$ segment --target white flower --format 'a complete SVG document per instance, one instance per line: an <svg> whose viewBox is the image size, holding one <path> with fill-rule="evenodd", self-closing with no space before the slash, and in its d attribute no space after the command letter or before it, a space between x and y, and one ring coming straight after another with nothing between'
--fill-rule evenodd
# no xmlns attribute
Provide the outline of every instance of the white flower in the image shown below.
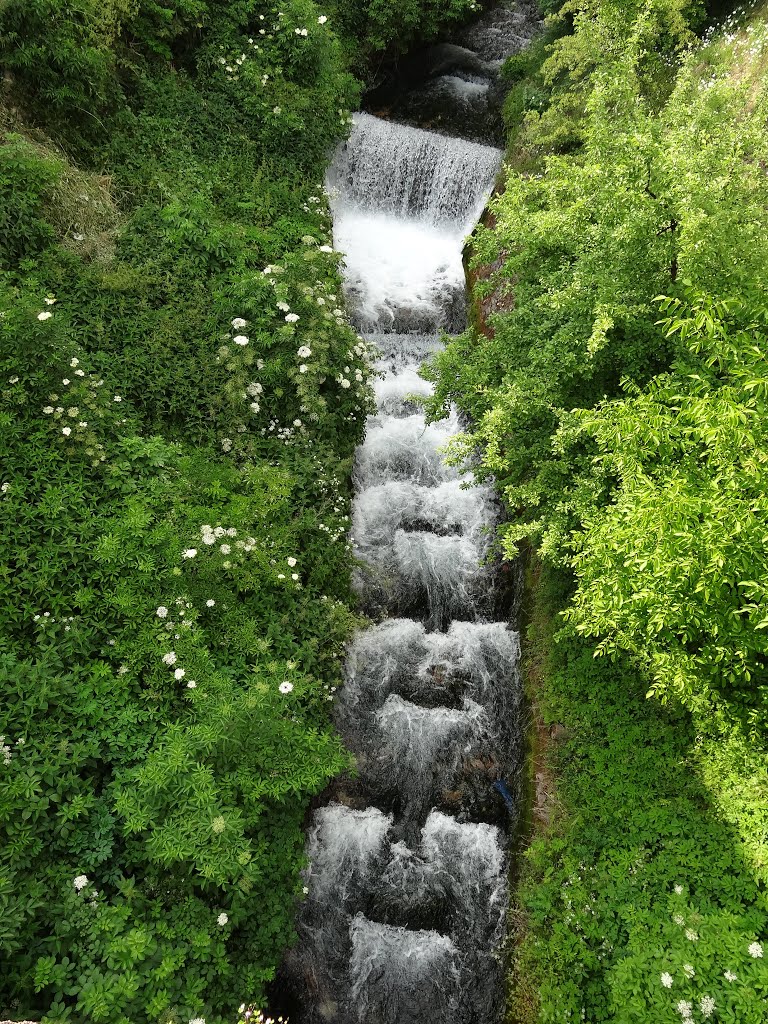
<svg viewBox="0 0 768 1024"><path fill-rule="evenodd" d="M328 20L327 16L323 15L321 15L318 19L318 24L322 25L326 23Z"/></svg>
<svg viewBox="0 0 768 1024"><path fill-rule="evenodd" d="M674 914L673 917L673 922L679 926L684 928L685 922L685 918L680 914Z"/></svg>
<svg viewBox="0 0 768 1024"><path fill-rule="evenodd" d="M71 380L66 378L62 380L62 384L65 386L69 385Z"/></svg>
<svg viewBox="0 0 768 1024"><path fill-rule="evenodd" d="M299 372L303 374L306 373L308 368L306 364L301 364L299 367Z"/></svg>
<svg viewBox="0 0 768 1024"><path fill-rule="evenodd" d="M192 689L196 688L197 685L195 680L191 680L187 682L187 688Z"/></svg>
<svg viewBox="0 0 768 1024"><path fill-rule="evenodd" d="M294 567L297 563L297 559L294 557L288 557L287 559L287 563L290 567Z"/></svg>
<svg viewBox="0 0 768 1024"><path fill-rule="evenodd" d="M44 414L48 415L53 414L54 410L52 406L47 406L42 409Z"/></svg>
<svg viewBox="0 0 768 1024"><path fill-rule="evenodd" d="M273 109L273 113L278 116L281 112L281 109L283 109L279 106L275 106Z"/></svg>
<svg viewBox="0 0 768 1024"><path fill-rule="evenodd" d="M195 557L197 553L197 549L191 548L190 549L186 549L183 553L182 557L185 559L191 559Z"/></svg>
<svg viewBox="0 0 768 1024"><path fill-rule="evenodd" d="M217 924L221 927L225 926L228 922L228 915L223 912L218 915L217 920Z"/></svg>
<svg viewBox="0 0 768 1024"><path fill-rule="evenodd" d="M690 1019L692 1012L692 1005L689 1001L682 1000L677 1003L677 1009L678 1011L684 1019Z"/></svg>
<svg viewBox="0 0 768 1024"><path fill-rule="evenodd" d="M724 977L730 982L737 981L737 975L733 972L727 969L724 973Z"/></svg>
<svg viewBox="0 0 768 1024"><path fill-rule="evenodd" d="M303 425L301 419L296 418L293 422L293 427L299 428Z"/></svg>
<svg viewBox="0 0 768 1024"><path fill-rule="evenodd" d="M159 606L156 610L156 616L162 619L166 618L168 614L168 608L164 606Z"/></svg>
<svg viewBox="0 0 768 1024"><path fill-rule="evenodd" d="M216 603L214 599L208 599L206 602L206 606L210 608L210 607L214 607Z"/></svg>
<svg viewBox="0 0 768 1024"><path fill-rule="evenodd" d="M77 367L79 364L79 360L77 357L73 357L70 361L69 365L73 368Z"/></svg>
<svg viewBox="0 0 768 1024"><path fill-rule="evenodd" d="M695 970L693 966L689 964L685 964L683 967L684 972L689 979L692 979L695 975Z"/></svg>
<svg viewBox="0 0 768 1024"><path fill-rule="evenodd" d="M231 546L227 544L222 544L220 547L220 552L225 555L231 554Z"/></svg>
<svg viewBox="0 0 768 1024"><path fill-rule="evenodd" d="M257 414L260 410L260 404L257 402L254 402L250 403L250 410L255 414Z"/></svg>
<svg viewBox="0 0 768 1024"><path fill-rule="evenodd" d="M185 677L186 673L183 668L177 668L174 672L174 676L175 680L180 681Z"/></svg>
<svg viewBox="0 0 768 1024"><path fill-rule="evenodd" d="M297 351L297 355L301 358L309 358L312 354L311 349L307 346L301 346Z"/></svg>
<svg viewBox="0 0 768 1024"><path fill-rule="evenodd" d="M231 325L235 330L239 330L247 326L247 321L242 318L237 317L231 321Z"/></svg>
<svg viewBox="0 0 768 1024"><path fill-rule="evenodd" d="M71 433L71 428L69 427L63 427L61 433L65 436L69 436Z"/></svg>
<svg viewBox="0 0 768 1024"><path fill-rule="evenodd" d="M683 886L679 884L678 884L674 886L674 892L680 896L683 892Z"/></svg>
<svg viewBox="0 0 768 1024"><path fill-rule="evenodd" d="M57 299L48 297L44 299L45 304L50 305L56 304Z"/></svg>
<svg viewBox="0 0 768 1024"><path fill-rule="evenodd" d="M122 398L121 396L117 395L116 394L112 400L116 403L121 403L123 399Z"/></svg>
<svg viewBox="0 0 768 1024"><path fill-rule="evenodd" d="M328 245L323 245L319 247L319 251L325 253L333 253L334 251L333 247Z"/></svg>
<svg viewBox="0 0 768 1024"><path fill-rule="evenodd" d="M291 574L291 580L298 581L299 579L299 575L296 573Z"/></svg>
<svg viewBox="0 0 768 1024"><path fill-rule="evenodd" d="M37 316L38 321L45 321L51 318L53 314L49 311L41 311Z"/></svg>
<svg viewBox="0 0 768 1024"><path fill-rule="evenodd" d="M76 877L73 882L74 886L77 891L80 891L88 885L90 884L88 879L86 875L83 874Z"/></svg>
<svg viewBox="0 0 768 1024"><path fill-rule="evenodd" d="M748 951L751 957L756 959L763 957L763 946L758 942L754 942L748 946Z"/></svg>
<svg viewBox="0 0 768 1024"><path fill-rule="evenodd" d="M699 937L697 932L691 929L687 929L685 933L687 939L691 941L697 941Z"/></svg>
<svg viewBox="0 0 768 1024"><path fill-rule="evenodd" d="M203 1018L194 1018L189 1021L189 1024L206 1024L205 1019Z"/></svg>
<svg viewBox="0 0 768 1024"><path fill-rule="evenodd" d="M286 680L285 680L280 684L279 689L280 693L285 694L289 693L294 689L293 684Z"/></svg>
<svg viewBox="0 0 768 1024"><path fill-rule="evenodd" d="M667 972L661 973L661 984L667 988L671 988L673 983L673 977Z"/></svg>
<svg viewBox="0 0 768 1024"><path fill-rule="evenodd" d="M347 379L347 378L343 378L340 380L340 384L342 388L346 389L350 388L351 384L350 380Z"/></svg>
<svg viewBox="0 0 768 1024"><path fill-rule="evenodd" d="M171 666L175 664L177 660L177 656L175 652L172 651L165 654L162 658L163 663L167 665L167 666Z"/></svg>
<svg viewBox="0 0 768 1024"><path fill-rule="evenodd" d="M277 302L277 308L284 312L290 312L290 307L288 303L282 302Z"/></svg>
<svg viewBox="0 0 768 1024"><path fill-rule="evenodd" d="M285 321L288 323L294 323L299 320L299 316L294 313L288 313L285 317Z"/></svg>
<svg viewBox="0 0 768 1024"><path fill-rule="evenodd" d="M709 996L703 996L700 1001L700 1006L702 1014L706 1018L710 1017L715 1010L715 999Z"/></svg>
<svg viewBox="0 0 768 1024"><path fill-rule="evenodd" d="M246 346L249 342L249 338L244 335L238 335L233 339L234 343L240 346Z"/></svg>

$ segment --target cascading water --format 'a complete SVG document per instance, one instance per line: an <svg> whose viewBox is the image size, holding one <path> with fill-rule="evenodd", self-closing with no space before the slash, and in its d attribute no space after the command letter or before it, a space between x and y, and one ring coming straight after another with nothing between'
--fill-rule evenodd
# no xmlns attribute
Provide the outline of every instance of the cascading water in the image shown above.
<svg viewBox="0 0 768 1024"><path fill-rule="evenodd" d="M381 377L376 387L378 410L356 455L353 536L360 567L355 581L363 609L383 622L359 634L348 652L345 686L336 703L336 725L357 762L357 775L339 780L314 817L308 836L307 898L298 920L299 944L289 955L283 973L298 1002L300 1024L494 1024L503 1013L503 973L498 956L507 904L506 817L508 810L493 784L504 780L515 801L523 747L518 638L498 616L494 569L488 562L495 503L489 489L475 484L468 466L446 466L441 450L460 428L456 414L428 426L417 402L431 391L417 367L440 347L440 332L462 330L466 322L462 247L482 209L502 162L499 149L360 113L328 172L337 248L344 253L346 298L359 329L379 348ZM488 100L505 29L513 52L526 28L530 39L538 23L512 2L468 33L474 49L444 46L443 60L459 55L473 70L443 75L421 88L451 94L457 111Z"/></svg>

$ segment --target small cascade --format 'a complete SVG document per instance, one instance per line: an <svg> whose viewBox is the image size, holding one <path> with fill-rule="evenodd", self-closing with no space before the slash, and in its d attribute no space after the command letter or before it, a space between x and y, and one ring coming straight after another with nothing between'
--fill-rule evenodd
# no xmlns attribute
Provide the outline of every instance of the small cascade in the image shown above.
<svg viewBox="0 0 768 1024"><path fill-rule="evenodd" d="M446 462L446 450L462 428L455 411L439 422L427 423L418 403L433 392L418 367L441 347L441 330L460 331L466 323L462 246L485 202L501 164L501 152L493 147L360 113L348 141L339 148L328 175L336 247L345 254L345 294L358 328L379 351L377 406L355 460L352 538L358 563L355 582L362 609L379 623L358 633L348 651L344 686L334 706L337 728L356 761L356 772L337 780L308 828L306 882L309 892L297 922L299 941L284 965L283 977L301 1006L294 1024L499 1024L503 1014L503 968L499 957L507 906L507 836L520 794L523 737L518 635L508 627L492 545L496 506L492 490L475 482L470 465ZM468 111L491 104L500 49L512 53L532 24L531 4L507 3L483 18L460 42L436 47L434 78L411 96L415 107L438 91L452 108L459 127Z"/></svg>
<svg viewBox="0 0 768 1024"><path fill-rule="evenodd" d="M350 139L341 146L329 172L336 248L346 254L346 298L363 332L432 333L441 329L456 332L463 329L466 313L461 244L477 219L500 168L501 154L498 149L384 121L367 114L357 114Z"/></svg>
<svg viewBox="0 0 768 1024"><path fill-rule="evenodd" d="M351 136L340 148L329 172L328 183L340 198L333 213L346 215L350 207L390 215L400 223L415 223L423 230L425 226L450 231L452 227L463 234L475 225L500 166L500 154L497 149L448 136L389 122L365 113L357 113Z"/></svg>

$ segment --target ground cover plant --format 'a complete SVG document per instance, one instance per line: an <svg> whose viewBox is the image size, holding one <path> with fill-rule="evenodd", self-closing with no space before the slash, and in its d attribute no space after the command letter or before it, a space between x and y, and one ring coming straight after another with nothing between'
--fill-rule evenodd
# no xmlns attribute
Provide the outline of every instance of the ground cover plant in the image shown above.
<svg viewBox="0 0 768 1024"><path fill-rule="evenodd" d="M572 582L560 573L546 568L536 582L536 605L527 635L528 675L543 724L558 730L549 760L556 783L549 824L528 848L513 916L520 945L513 979L512 1020L526 1022L639 1022L724 1021L757 1024L765 1019L768 985L766 872L756 870L737 832L722 817L701 774L711 751L702 739L701 726L682 708L645 700L646 676L627 657L595 659L594 645L573 633L554 641ZM719 758L720 785L743 782L743 765Z"/></svg>
<svg viewBox="0 0 768 1024"><path fill-rule="evenodd" d="M350 54L368 43L341 34L333 9L305 0L237 2L110 0L104 3L7 3L0 14L0 52L6 74L0 92L0 524L0 798L1 1014L55 1021L163 1022L232 1021L239 1004L258 1006L292 933L292 919L302 894L303 820L310 798L349 762L329 723L345 640L354 626L347 533L351 457L369 410L371 368L367 348L346 321L323 181L327 156L347 131L360 88L347 69Z"/></svg>

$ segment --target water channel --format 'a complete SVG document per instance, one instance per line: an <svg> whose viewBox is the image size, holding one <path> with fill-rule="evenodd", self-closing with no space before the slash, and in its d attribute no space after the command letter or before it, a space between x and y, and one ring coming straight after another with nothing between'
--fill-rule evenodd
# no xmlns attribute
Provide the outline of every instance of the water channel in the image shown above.
<svg viewBox="0 0 768 1024"><path fill-rule="evenodd" d="M389 89L387 118L358 112L350 138L340 146L328 174L336 248L345 254L345 292L357 329L380 350L377 408L356 456L352 535L360 565L356 581L361 606L377 624L359 634L348 652L345 685L335 707L336 725L357 762L358 774L337 781L314 812L308 835L307 897L298 920L299 941L281 972L298 1008L291 1018L297 1024L495 1024L503 1015L503 966L499 955L507 910L508 836L514 827L524 746L518 636L508 625L508 603L489 549L497 507L491 489L474 483L470 467L447 467L441 453L450 437L462 428L457 414L428 425L415 400L431 388L418 374L419 365L441 345L441 332L459 333L467 322L462 247L480 215L502 164L498 140L498 70L504 58L524 46L538 29L536 3L508 2L485 15L461 37L417 56L420 78L404 68L405 87Z"/></svg>

